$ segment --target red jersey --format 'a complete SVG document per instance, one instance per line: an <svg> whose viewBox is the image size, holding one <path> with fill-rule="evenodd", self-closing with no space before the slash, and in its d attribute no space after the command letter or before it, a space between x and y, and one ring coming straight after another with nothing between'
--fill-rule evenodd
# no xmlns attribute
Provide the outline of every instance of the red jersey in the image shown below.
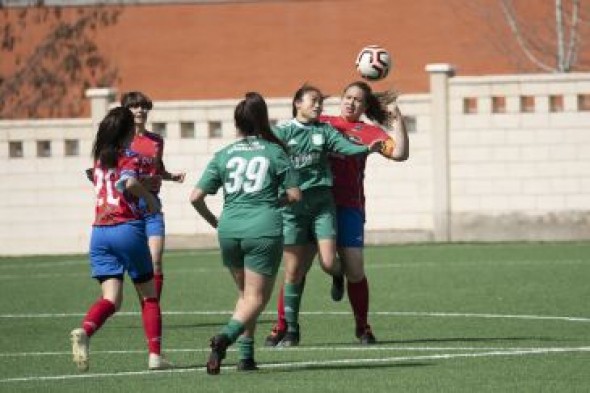
<svg viewBox="0 0 590 393"><path fill-rule="evenodd" d="M351 156L347 156L335 154L330 154L330 161L333 178L333 184L332 189L336 206L359 208L364 210L365 205L364 180L367 155L363 154ZM378 127L361 122L350 122L339 116L321 116L319 121L329 123L341 133L345 135L351 140L357 143L368 145L376 141L390 139L390 137L385 131Z"/></svg>
<svg viewBox="0 0 590 393"><path fill-rule="evenodd" d="M142 217L137 205L139 199L127 193L122 191L120 185L131 177L139 177L139 156L127 150L119 156L117 168L106 169L101 167L100 163L96 162L93 169L93 180L96 196L95 219L93 225L98 226L116 225L127 221L139 219Z"/></svg>
<svg viewBox="0 0 590 393"><path fill-rule="evenodd" d="M145 177L153 178L151 191L155 194L158 194L160 190L162 181L161 174L161 158L163 154L164 144L164 140L160 135L146 131L141 135L135 135L130 147L130 150L140 155L140 178Z"/></svg>

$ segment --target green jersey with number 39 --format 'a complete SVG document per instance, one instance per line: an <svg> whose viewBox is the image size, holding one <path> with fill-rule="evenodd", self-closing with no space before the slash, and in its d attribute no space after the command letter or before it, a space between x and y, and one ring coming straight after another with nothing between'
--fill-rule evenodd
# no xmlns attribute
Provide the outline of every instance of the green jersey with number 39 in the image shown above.
<svg viewBox="0 0 590 393"><path fill-rule="evenodd" d="M354 144L329 124L320 122L305 124L293 119L288 122L274 128L273 131L277 137L283 141L289 147L289 154L294 167L298 171L300 183L299 187L303 190L321 186L328 187L332 186L332 176L328 159L328 153L339 153L345 155L365 154L369 151L367 146Z"/></svg>
<svg viewBox="0 0 590 393"><path fill-rule="evenodd" d="M197 185L200 189L209 194L214 194L223 187L224 199L223 209L218 224L218 232L220 237L252 238L266 236L282 236L282 217L279 205L279 190L297 187L298 177L287 155L280 146L257 137L248 137L233 143L218 151L208 165Z"/></svg>

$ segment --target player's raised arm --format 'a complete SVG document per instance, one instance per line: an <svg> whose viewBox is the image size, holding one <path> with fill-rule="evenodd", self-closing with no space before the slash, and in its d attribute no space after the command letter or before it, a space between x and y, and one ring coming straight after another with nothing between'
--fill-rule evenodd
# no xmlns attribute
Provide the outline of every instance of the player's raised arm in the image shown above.
<svg viewBox="0 0 590 393"><path fill-rule="evenodd" d="M404 161L408 159L409 155L409 140L405 123L403 116L396 102L395 101L388 106L389 115L391 118L391 127L390 127L392 134L393 144L390 148L387 144L387 140L384 147L385 151L382 152L383 155L395 161Z"/></svg>

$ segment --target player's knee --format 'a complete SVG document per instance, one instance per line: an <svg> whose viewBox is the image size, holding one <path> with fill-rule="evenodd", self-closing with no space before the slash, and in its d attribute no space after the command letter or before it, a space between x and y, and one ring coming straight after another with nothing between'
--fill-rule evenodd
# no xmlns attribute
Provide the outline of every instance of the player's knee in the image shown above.
<svg viewBox="0 0 590 393"><path fill-rule="evenodd" d="M251 309L255 310L257 314L258 313L262 311L265 305L265 299L263 294L261 293L255 293L253 294L249 294L245 295L244 299L247 303Z"/></svg>
<svg viewBox="0 0 590 393"><path fill-rule="evenodd" d="M353 283L357 283L361 281L365 278L365 275L363 271L348 271L348 269L345 273L346 278L348 282Z"/></svg>
<svg viewBox="0 0 590 393"><path fill-rule="evenodd" d="M115 312L117 312L121 309L122 303L122 296L121 296L114 299L113 303L115 307Z"/></svg>

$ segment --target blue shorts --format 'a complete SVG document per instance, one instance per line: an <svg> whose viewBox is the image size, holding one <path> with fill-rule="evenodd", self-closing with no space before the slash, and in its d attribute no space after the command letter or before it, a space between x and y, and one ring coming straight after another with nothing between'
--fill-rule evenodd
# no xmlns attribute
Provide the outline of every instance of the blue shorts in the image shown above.
<svg viewBox="0 0 590 393"><path fill-rule="evenodd" d="M360 248L364 247L364 231L365 215L363 210L359 208L343 207L337 207L337 246L342 247L347 247Z"/></svg>
<svg viewBox="0 0 590 393"><path fill-rule="evenodd" d="M165 226L163 213L159 212L154 214L148 214L144 216L143 220L145 223L145 231L148 238L154 236L165 237Z"/></svg>
<svg viewBox="0 0 590 393"><path fill-rule="evenodd" d="M145 223L145 230L147 237L151 237L155 236L164 237L165 235L165 228L164 217L162 212L151 214L146 214L146 204L144 199L140 199L139 204L139 208L143 215L143 219ZM155 195L158 200L161 206L161 202L157 195Z"/></svg>
<svg viewBox="0 0 590 393"><path fill-rule="evenodd" d="M134 282L146 281L153 276L153 271L151 255L148 247L144 221L140 220L135 220L116 225L104 226L93 226L92 230L89 254L92 277L99 279L106 276L122 276L126 271Z"/></svg>

